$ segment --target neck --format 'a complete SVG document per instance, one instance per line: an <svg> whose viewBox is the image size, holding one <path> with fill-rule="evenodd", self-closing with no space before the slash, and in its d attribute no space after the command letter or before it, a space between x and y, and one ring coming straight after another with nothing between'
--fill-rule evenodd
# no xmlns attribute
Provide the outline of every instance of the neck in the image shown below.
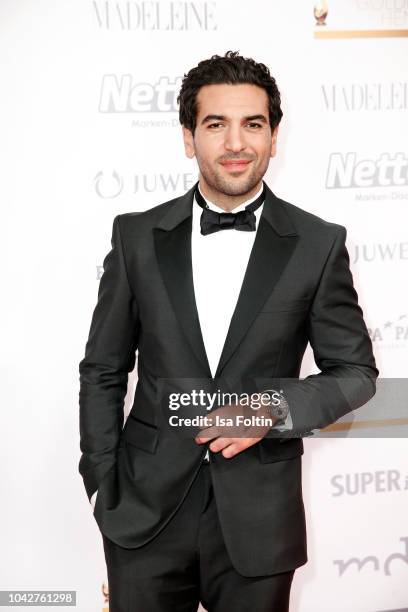
<svg viewBox="0 0 408 612"><path fill-rule="evenodd" d="M242 203L252 198L260 189L262 185L262 180L254 187L250 191L237 195L229 195L212 188L208 185L200 173L199 180L199 188L203 196L211 202L216 203L216 205L228 212L232 211Z"/></svg>

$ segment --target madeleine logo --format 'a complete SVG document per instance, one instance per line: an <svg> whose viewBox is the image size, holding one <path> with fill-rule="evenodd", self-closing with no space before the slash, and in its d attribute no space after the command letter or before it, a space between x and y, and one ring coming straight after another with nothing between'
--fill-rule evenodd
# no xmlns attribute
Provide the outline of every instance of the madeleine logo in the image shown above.
<svg viewBox="0 0 408 612"><path fill-rule="evenodd" d="M313 9L315 24L314 38L323 39L333 39L389 37L408 37L408 13L406 0L331 0L329 9L328 2L324 1L315 3Z"/></svg>

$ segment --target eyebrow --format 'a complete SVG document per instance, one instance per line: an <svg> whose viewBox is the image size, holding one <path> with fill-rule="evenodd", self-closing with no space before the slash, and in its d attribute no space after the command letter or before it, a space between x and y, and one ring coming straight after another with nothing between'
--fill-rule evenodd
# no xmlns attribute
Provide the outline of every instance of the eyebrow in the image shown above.
<svg viewBox="0 0 408 612"><path fill-rule="evenodd" d="M205 116L201 122L201 125L205 125L204 124L214 120L223 121L228 120L226 119L228 118L223 115L211 114ZM266 124L268 123L267 119L266 118L263 114L255 114L257 115L252 115L244 117L245 122L246 121L251 121L258 120Z"/></svg>

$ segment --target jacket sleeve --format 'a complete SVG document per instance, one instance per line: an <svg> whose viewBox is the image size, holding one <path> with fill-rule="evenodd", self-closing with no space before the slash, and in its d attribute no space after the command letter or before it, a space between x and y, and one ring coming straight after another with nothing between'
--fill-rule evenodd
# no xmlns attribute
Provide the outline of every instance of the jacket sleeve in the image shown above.
<svg viewBox="0 0 408 612"><path fill-rule="evenodd" d="M81 456L79 463L79 471L83 478L86 491L89 499L98 488L100 482L106 473L114 466L119 439L124 421L124 400L127 391L128 373L134 369L140 327L137 304L129 284L121 236L120 223L121 214L114 217L111 242L112 247L103 262L103 272L100 282L97 301L92 318L84 357L79 364L80 383L79 398L79 419Z"/></svg>
<svg viewBox="0 0 408 612"><path fill-rule="evenodd" d="M358 300L349 265L349 256L345 244L347 232L345 227L339 225L339 230L335 238L326 262L310 309L308 323L308 335L316 363L321 372L309 376L302 380L286 379L281 382L294 426L291 431L281 433L280 437L311 435L311 430L323 428L337 420L347 413L365 404L375 394L378 371L372 349L372 345Z"/></svg>

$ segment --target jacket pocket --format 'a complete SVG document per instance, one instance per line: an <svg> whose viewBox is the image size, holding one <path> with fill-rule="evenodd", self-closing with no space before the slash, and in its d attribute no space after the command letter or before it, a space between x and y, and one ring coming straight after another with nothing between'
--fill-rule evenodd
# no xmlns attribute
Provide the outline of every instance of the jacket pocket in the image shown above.
<svg viewBox="0 0 408 612"><path fill-rule="evenodd" d="M292 458L302 455L304 451L303 444L303 440L300 438L293 438L285 441L285 444L280 444L280 439L268 438L263 438L258 444L259 459L263 463L275 462Z"/></svg>
<svg viewBox="0 0 408 612"><path fill-rule="evenodd" d="M155 426L129 414L123 430L123 436L126 441L135 446L147 452L152 453L156 452L159 435L159 429Z"/></svg>

